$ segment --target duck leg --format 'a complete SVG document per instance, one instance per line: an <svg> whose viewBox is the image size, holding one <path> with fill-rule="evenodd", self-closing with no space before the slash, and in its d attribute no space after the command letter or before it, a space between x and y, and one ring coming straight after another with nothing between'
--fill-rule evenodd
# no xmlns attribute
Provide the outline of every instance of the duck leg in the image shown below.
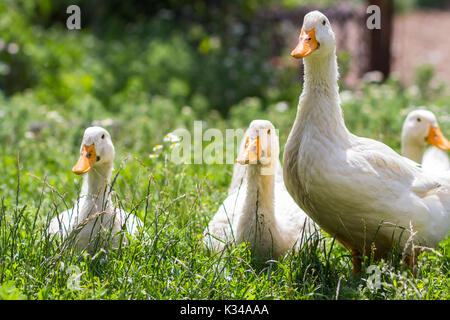
<svg viewBox="0 0 450 320"><path fill-rule="evenodd" d="M352 255L353 273L354 275L358 274L361 270L362 261L360 252L356 249L352 249L351 251Z"/></svg>

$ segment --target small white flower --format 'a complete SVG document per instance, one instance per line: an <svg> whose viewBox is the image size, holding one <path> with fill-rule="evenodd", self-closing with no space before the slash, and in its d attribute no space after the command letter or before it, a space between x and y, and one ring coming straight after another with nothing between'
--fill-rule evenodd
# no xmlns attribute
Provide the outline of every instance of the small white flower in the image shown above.
<svg viewBox="0 0 450 320"><path fill-rule="evenodd" d="M55 120L55 121L60 123L63 122L64 119L63 118L57 111L51 111L47 113L47 117L50 119Z"/></svg>
<svg viewBox="0 0 450 320"><path fill-rule="evenodd" d="M190 109L192 108L188 106L184 106L181 110L181 111L184 115L188 115L191 114L192 109Z"/></svg>
<svg viewBox="0 0 450 320"><path fill-rule="evenodd" d="M281 112L285 112L286 111L289 109L289 105L284 101L281 101L277 103L275 107L277 111Z"/></svg>
<svg viewBox="0 0 450 320"><path fill-rule="evenodd" d="M170 149L172 149L176 147L179 143L175 142L170 145Z"/></svg>
<svg viewBox="0 0 450 320"><path fill-rule="evenodd" d="M349 90L343 90L340 95L342 102L346 102L351 101L354 97L353 93Z"/></svg>
<svg viewBox="0 0 450 320"><path fill-rule="evenodd" d="M149 158L156 158L160 155L158 154L151 154L150 153Z"/></svg>
<svg viewBox="0 0 450 320"><path fill-rule="evenodd" d="M32 132L31 131L27 131L25 134L25 138L29 139L33 139L35 138L35 134Z"/></svg>
<svg viewBox="0 0 450 320"><path fill-rule="evenodd" d="M364 74L363 77L363 81L366 82L381 82L383 79L384 78L383 73L377 70L373 70L375 71L370 71Z"/></svg>
<svg viewBox="0 0 450 320"><path fill-rule="evenodd" d="M8 53L13 54L17 54L19 50L19 46L15 43L10 43L7 48Z"/></svg>
<svg viewBox="0 0 450 320"><path fill-rule="evenodd" d="M154 153L155 151L160 150L164 147L163 146L159 144L158 144L154 147L153 148Z"/></svg>
<svg viewBox="0 0 450 320"><path fill-rule="evenodd" d="M113 126L115 123L116 122L112 119L108 118L107 119L99 120L94 120L92 123L92 125L96 126L107 127Z"/></svg>
<svg viewBox="0 0 450 320"><path fill-rule="evenodd" d="M164 141L167 142L172 142L170 143L178 142L182 139L176 135L172 133L168 133L164 138Z"/></svg>
<svg viewBox="0 0 450 320"><path fill-rule="evenodd" d="M406 93L411 96L414 97L416 97L420 95L420 90L417 85L413 85L411 86L406 89Z"/></svg>

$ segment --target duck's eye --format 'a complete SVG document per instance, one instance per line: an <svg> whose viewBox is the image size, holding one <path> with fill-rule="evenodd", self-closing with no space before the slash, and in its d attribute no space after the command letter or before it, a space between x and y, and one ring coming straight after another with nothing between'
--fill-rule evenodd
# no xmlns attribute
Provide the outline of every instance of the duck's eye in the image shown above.
<svg viewBox="0 0 450 320"><path fill-rule="evenodd" d="M417 118L417 122L421 122L421 118Z"/></svg>
<svg viewBox="0 0 450 320"><path fill-rule="evenodd" d="M326 21L324 19L322 22L322 25L326 26L324 25L326 25Z"/></svg>
<svg viewBox="0 0 450 320"><path fill-rule="evenodd" d="M101 137L101 139L104 139L105 138L105 134L104 133Z"/></svg>

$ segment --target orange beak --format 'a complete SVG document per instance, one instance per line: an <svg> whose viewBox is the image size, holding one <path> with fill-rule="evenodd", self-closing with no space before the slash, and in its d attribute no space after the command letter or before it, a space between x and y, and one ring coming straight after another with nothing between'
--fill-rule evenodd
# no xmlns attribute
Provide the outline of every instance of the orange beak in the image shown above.
<svg viewBox="0 0 450 320"><path fill-rule="evenodd" d="M79 159L75 165L72 169L73 173L80 175L86 173L91 170L97 158L95 150L95 145L93 144L89 146L83 145L82 148Z"/></svg>
<svg viewBox="0 0 450 320"><path fill-rule="evenodd" d="M302 27L302 29L298 44L295 49L291 52L291 56L297 59L303 58L309 55L315 50L319 47L318 43L315 36L315 29L313 28L309 31L305 31Z"/></svg>
<svg viewBox="0 0 450 320"><path fill-rule="evenodd" d="M245 147L243 151L238 157L235 162L242 164L242 165L247 164L256 164L259 159L261 154L259 136L255 138L253 138L247 137Z"/></svg>
<svg viewBox="0 0 450 320"><path fill-rule="evenodd" d="M445 138L445 137L438 126L435 127L431 126L427 140L428 143L437 147L443 150L450 150L450 141Z"/></svg>

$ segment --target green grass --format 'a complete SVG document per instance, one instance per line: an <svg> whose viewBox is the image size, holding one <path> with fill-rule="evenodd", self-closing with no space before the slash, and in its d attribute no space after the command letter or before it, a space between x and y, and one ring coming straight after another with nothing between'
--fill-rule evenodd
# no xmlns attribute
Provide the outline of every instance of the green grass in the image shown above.
<svg viewBox="0 0 450 320"><path fill-rule="evenodd" d="M146 234L142 234L128 246L115 250L100 250L92 255L79 253L63 246L59 238L47 235L45 231L50 219L77 200L81 180L69 170L77 159L79 145L86 123L76 116L76 111L68 112L59 120L49 119L47 106L28 107L33 95L21 94L1 102L0 108L5 111L4 125L0 132L3 141L0 150L0 298L9 299L280 299L449 299L450 240L446 238L434 252L428 252L420 256L417 276L413 277L407 266L394 255L385 261L365 261L360 276L352 276L350 254L324 232L316 232L300 252L287 254L278 261L255 263L248 248L231 246L221 254L211 253L201 245L203 230L225 197L232 172L232 165L176 165L164 159L165 153L155 159L148 158L154 144L161 143L162 137L144 135L154 122L143 123L141 119L128 117L129 110L113 115L119 125L110 128L117 152L115 164L117 177L114 186L116 204L144 219ZM395 81L382 85L366 85L361 92L346 92L343 105L347 123L353 132L382 140L398 150L401 125L405 115L405 106L421 101L408 96L407 90L399 90ZM233 109L231 119L225 120L220 118L208 120L209 125L220 128L244 126L249 119L243 118L242 108L247 108L251 118L263 117L272 120L280 130L280 139L283 146L295 114L295 101L286 112L278 112L274 106L264 111L248 102ZM448 101L442 94L433 98L434 111L441 117L448 113ZM376 265L380 272L381 288L375 289L368 284L371 274L366 272L369 265ZM44 120L49 123L37 136L27 132L31 123ZM449 124L448 120L441 123L442 131L448 135ZM111 114L99 113L100 119Z"/></svg>

